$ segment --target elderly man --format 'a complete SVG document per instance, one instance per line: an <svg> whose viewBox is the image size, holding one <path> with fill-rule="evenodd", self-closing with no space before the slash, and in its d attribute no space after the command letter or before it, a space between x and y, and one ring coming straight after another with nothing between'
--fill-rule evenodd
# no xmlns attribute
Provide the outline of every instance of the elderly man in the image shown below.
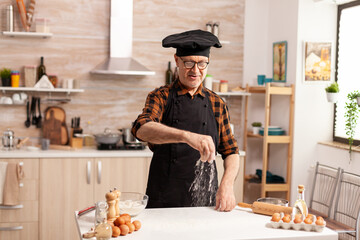
<svg viewBox="0 0 360 240"><path fill-rule="evenodd" d="M139 139L150 143L150 147L154 153L151 163L146 194L149 196L148 208L165 207L212 206L221 211L231 211L235 206L235 199L233 186L239 167L238 148L230 127L228 108L224 102L218 95L204 87L202 83L206 75L209 62L210 47L220 48L221 44L216 36L208 32L200 30L193 30L178 34L174 34L165 38L162 43L163 47L171 47L176 48L175 61L178 68L178 79L169 86L163 86L149 93L143 110L134 123L132 130L133 135ZM224 160L224 174L218 188L216 165L214 160L218 151Z"/></svg>

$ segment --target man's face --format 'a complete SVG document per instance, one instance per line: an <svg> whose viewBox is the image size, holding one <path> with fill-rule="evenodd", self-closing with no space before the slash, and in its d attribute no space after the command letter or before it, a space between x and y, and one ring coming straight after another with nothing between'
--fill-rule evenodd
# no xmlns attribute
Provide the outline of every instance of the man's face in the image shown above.
<svg viewBox="0 0 360 240"><path fill-rule="evenodd" d="M209 58L204 56L187 56L179 57L175 55L174 54L176 64L179 69L178 68L179 79L180 81L187 89L196 91L199 86L204 79L207 73L207 66L204 70L199 69L198 64L196 64L190 69L185 67L185 63L183 62L193 62L200 63L209 62Z"/></svg>

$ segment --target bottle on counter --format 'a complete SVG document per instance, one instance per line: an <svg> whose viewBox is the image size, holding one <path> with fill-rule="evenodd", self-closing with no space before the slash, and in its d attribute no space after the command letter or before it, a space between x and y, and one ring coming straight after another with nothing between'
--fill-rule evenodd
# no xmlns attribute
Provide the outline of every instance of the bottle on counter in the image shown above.
<svg viewBox="0 0 360 240"><path fill-rule="evenodd" d="M293 213L294 217L296 214L303 214L305 218L308 214L308 210L307 205L305 201L304 192L305 189L303 185L298 185L298 196L296 201L295 202L293 209Z"/></svg>
<svg viewBox="0 0 360 240"><path fill-rule="evenodd" d="M169 60L168 64L168 68L165 75L166 75L166 85L170 85L172 82L173 77L173 73L171 69L171 63Z"/></svg>
<svg viewBox="0 0 360 240"><path fill-rule="evenodd" d="M106 202L101 201L96 203L95 223L95 235L97 240L108 240L111 238L112 234L112 229L111 225L107 222L107 212L108 206Z"/></svg>
<svg viewBox="0 0 360 240"><path fill-rule="evenodd" d="M36 81L39 81L43 75L46 75L46 68L44 64L44 57L42 56L40 60L40 65L38 67L38 72L37 70L38 74L38 80Z"/></svg>

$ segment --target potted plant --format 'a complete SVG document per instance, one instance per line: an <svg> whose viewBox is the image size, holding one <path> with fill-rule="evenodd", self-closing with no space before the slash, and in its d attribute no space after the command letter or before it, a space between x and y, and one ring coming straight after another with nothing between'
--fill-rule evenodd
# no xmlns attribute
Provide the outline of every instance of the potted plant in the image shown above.
<svg viewBox="0 0 360 240"><path fill-rule="evenodd" d="M355 130L357 125L358 116L359 118L360 109L359 105L357 103L357 98L360 97L360 93L357 91L355 91L348 94L347 97L349 101L350 102L345 102L345 119L346 127L345 125L346 134L348 137L349 142L349 146L350 162L351 160L351 154L353 142L353 138L355 134Z"/></svg>
<svg viewBox="0 0 360 240"><path fill-rule="evenodd" d="M325 88L326 94L327 94L327 98L328 102L336 103L335 102L337 101L339 92L339 87L337 82L335 82L333 83L329 86Z"/></svg>
<svg viewBox="0 0 360 240"><path fill-rule="evenodd" d="M261 128L262 124L261 122L253 122L252 125L253 130L253 134L259 134L260 126Z"/></svg>
<svg viewBox="0 0 360 240"><path fill-rule="evenodd" d="M3 68L0 72L0 74L2 82L2 86L11 86L11 70L7 68Z"/></svg>

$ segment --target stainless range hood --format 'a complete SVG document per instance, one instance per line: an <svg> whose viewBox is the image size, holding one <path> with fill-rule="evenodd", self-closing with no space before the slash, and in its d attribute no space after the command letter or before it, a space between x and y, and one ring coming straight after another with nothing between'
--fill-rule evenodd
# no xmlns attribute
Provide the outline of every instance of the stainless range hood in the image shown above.
<svg viewBox="0 0 360 240"><path fill-rule="evenodd" d="M110 32L110 58L105 61L89 73L96 74L106 74L129 75L155 75L155 72L151 71L132 58L132 41L133 33L132 29L133 23L133 0L111 0Z"/></svg>

